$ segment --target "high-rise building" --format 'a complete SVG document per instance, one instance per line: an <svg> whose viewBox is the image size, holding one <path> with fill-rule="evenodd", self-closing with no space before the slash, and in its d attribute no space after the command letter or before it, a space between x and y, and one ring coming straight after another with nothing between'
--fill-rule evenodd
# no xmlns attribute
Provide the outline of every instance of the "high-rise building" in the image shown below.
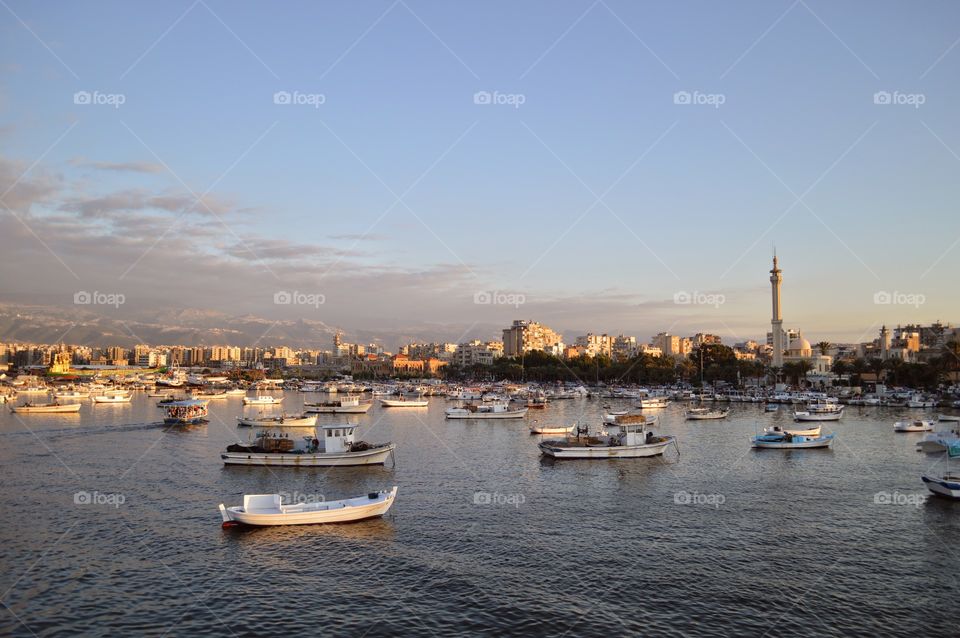
<svg viewBox="0 0 960 638"><path fill-rule="evenodd" d="M558 346L562 352L562 336L551 329L539 323L527 320L514 320L511 327L503 330L504 356L516 356L534 350L545 351L549 349L553 350Z"/></svg>

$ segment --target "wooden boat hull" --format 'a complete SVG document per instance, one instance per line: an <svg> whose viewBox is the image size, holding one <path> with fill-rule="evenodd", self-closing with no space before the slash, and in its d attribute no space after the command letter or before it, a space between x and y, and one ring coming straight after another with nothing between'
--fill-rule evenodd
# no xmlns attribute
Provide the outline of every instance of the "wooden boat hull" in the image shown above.
<svg viewBox="0 0 960 638"><path fill-rule="evenodd" d="M315 427L318 419L315 415L311 417L297 418L259 419L238 417L238 426L253 427L263 427L267 428L274 427Z"/></svg>
<svg viewBox="0 0 960 638"><path fill-rule="evenodd" d="M558 459L605 459L628 458L642 458L662 455L666 447L674 443L675 438L671 436L655 443L625 446L559 446L557 441L543 441L537 445L543 455Z"/></svg>
<svg viewBox="0 0 960 638"><path fill-rule="evenodd" d="M794 420L800 422L816 422L839 421L843 414L843 410L833 413L821 413L799 412L794 412Z"/></svg>
<svg viewBox="0 0 960 638"><path fill-rule="evenodd" d="M804 449L827 448L832 444L834 435L828 435L816 439L804 441L764 441L753 439L752 443L752 447L759 449Z"/></svg>
<svg viewBox="0 0 960 638"><path fill-rule="evenodd" d="M388 492L381 492L376 499L369 499L368 503L362 503L360 498L329 503L307 504L311 506L327 507L325 509L307 510L302 512L272 513L245 512L239 507L226 508L222 503L219 507L225 528L231 523L254 526L276 526L322 524L354 522L384 516L394 503L398 487L394 487Z"/></svg>
<svg viewBox="0 0 960 638"><path fill-rule="evenodd" d="M15 413L74 413L79 412L82 404L78 403L53 406L12 406L11 411Z"/></svg>
<svg viewBox="0 0 960 638"><path fill-rule="evenodd" d="M366 413L372 405L372 403L359 404L361 405L340 407L341 406L317 406L305 405L304 410L310 413L352 414L361 413Z"/></svg>
<svg viewBox="0 0 960 638"><path fill-rule="evenodd" d="M426 400L409 400L411 401L397 400L381 399L381 405L384 407L418 408L427 407L430 402Z"/></svg>
<svg viewBox="0 0 960 638"><path fill-rule="evenodd" d="M472 412L466 411L465 413L455 412L454 413L448 412L444 415L448 419L468 419L472 420L479 419L510 419L523 418L527 413L527 408L503 412Z"/></svg>
<svg viewBox="0 0 960 638"><path fill-rule="evenodd" d="M298 467L329 467L375 465L383 465L393 452L396 447L393 443L358 452L326 453L281 453L259 452L221 452L221 458L225 465L240 465Z"/></svg>
<svg viewBox="0 0 960 638"><path fill-rule="evenodd" d="M727 417L729 413L725 412L723 413L699 413L687 414L686 419L689 420L716 420L723 419Z"/></svg>
<svg viewBox="0 0 960 638"><path fill-rule="evenodd" d="M531 427L530 430L531 434L540 435L549 435L570 434L573 430L575 426L572 425L568 427Z"/></svg>

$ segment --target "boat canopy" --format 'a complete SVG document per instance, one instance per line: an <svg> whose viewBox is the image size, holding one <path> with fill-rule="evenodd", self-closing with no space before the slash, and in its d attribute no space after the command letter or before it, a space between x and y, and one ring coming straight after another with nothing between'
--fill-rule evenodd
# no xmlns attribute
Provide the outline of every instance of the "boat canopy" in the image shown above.
<svg viewBox="0 0 960 638"><path fill-rule="evenodd" d="M164 404L165 407L184 407L203 406L207 406L207 401L201 400L184 400L180 401L173 401L165 403Z"/></svg>

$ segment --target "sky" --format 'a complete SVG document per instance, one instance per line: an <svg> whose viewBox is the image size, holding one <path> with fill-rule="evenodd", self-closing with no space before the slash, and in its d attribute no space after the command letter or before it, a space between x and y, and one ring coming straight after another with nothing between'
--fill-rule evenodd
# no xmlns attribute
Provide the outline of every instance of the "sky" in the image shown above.
<svg viewBox="0 0 960 638"><path fill-rule="evenodd" d="M163 308L191 308L277 319L309 318L351 331L456 324L468 338L474 326L507 325L517 317L541 321L571 337L587 332L635 334L714 332L729 342L762 337L770 325L770 259L775 248L784 274L784 325L801 328L810 340L857 341L873 338L881 324L960 320L956 281L960 256L960 124L960 4L950 2L844 2L804 1L641 3L612 0L554 2L197 2L3 2L0 20L0 302L76 307L117 316Z"/></svg>

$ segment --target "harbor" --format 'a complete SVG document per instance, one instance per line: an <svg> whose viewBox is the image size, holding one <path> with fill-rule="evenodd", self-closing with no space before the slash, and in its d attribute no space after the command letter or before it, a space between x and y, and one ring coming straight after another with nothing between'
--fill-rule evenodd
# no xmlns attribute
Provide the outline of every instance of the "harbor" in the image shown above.
<svg viewBox="0 0 960 638"><path fill-rule="evenodd" d="M777 621L769 614L769 591L789 589L808 602L779 606L779 632L819 636L817 617L829 614L840 632L943 635L953 630L949 616L930 614L924 608L950 605L952 577L960 563L948 548L960 529L960 504L930 495L919 476L945 471L945 455L927 455L916 449L924 434L895 433L892 423L920 418L932 411L905 407L847 406L841 421L817 424L837 437L830 449L754 451L749 442L767 427L796 428L790 409L769 413L762 402L730 402L725 419L699 422L685 418L694 401L674 401L654 412L660 433L677 439L660 456L599 461L555 459L542 455L538 445L558 434L530 435L532 425L601 423L607 411L636 413L635 400L584 397L555 402L518 420L447 420L445 410L457 400L435 395L422 410L399 410L375 405L365 414L319 414L319 425L354 424L358 439L396 443L396 463L366 467L309 468L224 465L219 457L228 445L249 440L256 428L237 427L241 395L210 403L206 423L181 427L160 424L164 412L146 392L134 392L131 402L106 408L85 401L77 414L18 415L4 410L0 419L8 488L18 495L18 535L4 534L7 562L27 569L35 558L31 539L42 539L58 548L30 569L7 571L7 585L22 579L4 602L36 626L81 632L100 625L119 633L160 623L171 614L185 615L177 631L191 635L232 635L215 617L242 618L259 632L312 633L311 618L258 619L253 607L281 608L308 590L322 591L330 635L429 633L454 624L537 634L575 632L589 613L590 633L732 631L761 635ZM221 529L217 503L235 506L248 494L281 494L285 504L333 501L389 490L399 485L395 503L384 516L350 524ZM645 592L649 604L628 612L599 592L610 582ZM283 390L282 409L298 415L313 393ZM559 570L556 566L587 553L591 560ZM132 611L119 618L111 610L119 605ZM549 632L537 619L551 615ZM368 613L353 613L359 599Z"/></svg>

